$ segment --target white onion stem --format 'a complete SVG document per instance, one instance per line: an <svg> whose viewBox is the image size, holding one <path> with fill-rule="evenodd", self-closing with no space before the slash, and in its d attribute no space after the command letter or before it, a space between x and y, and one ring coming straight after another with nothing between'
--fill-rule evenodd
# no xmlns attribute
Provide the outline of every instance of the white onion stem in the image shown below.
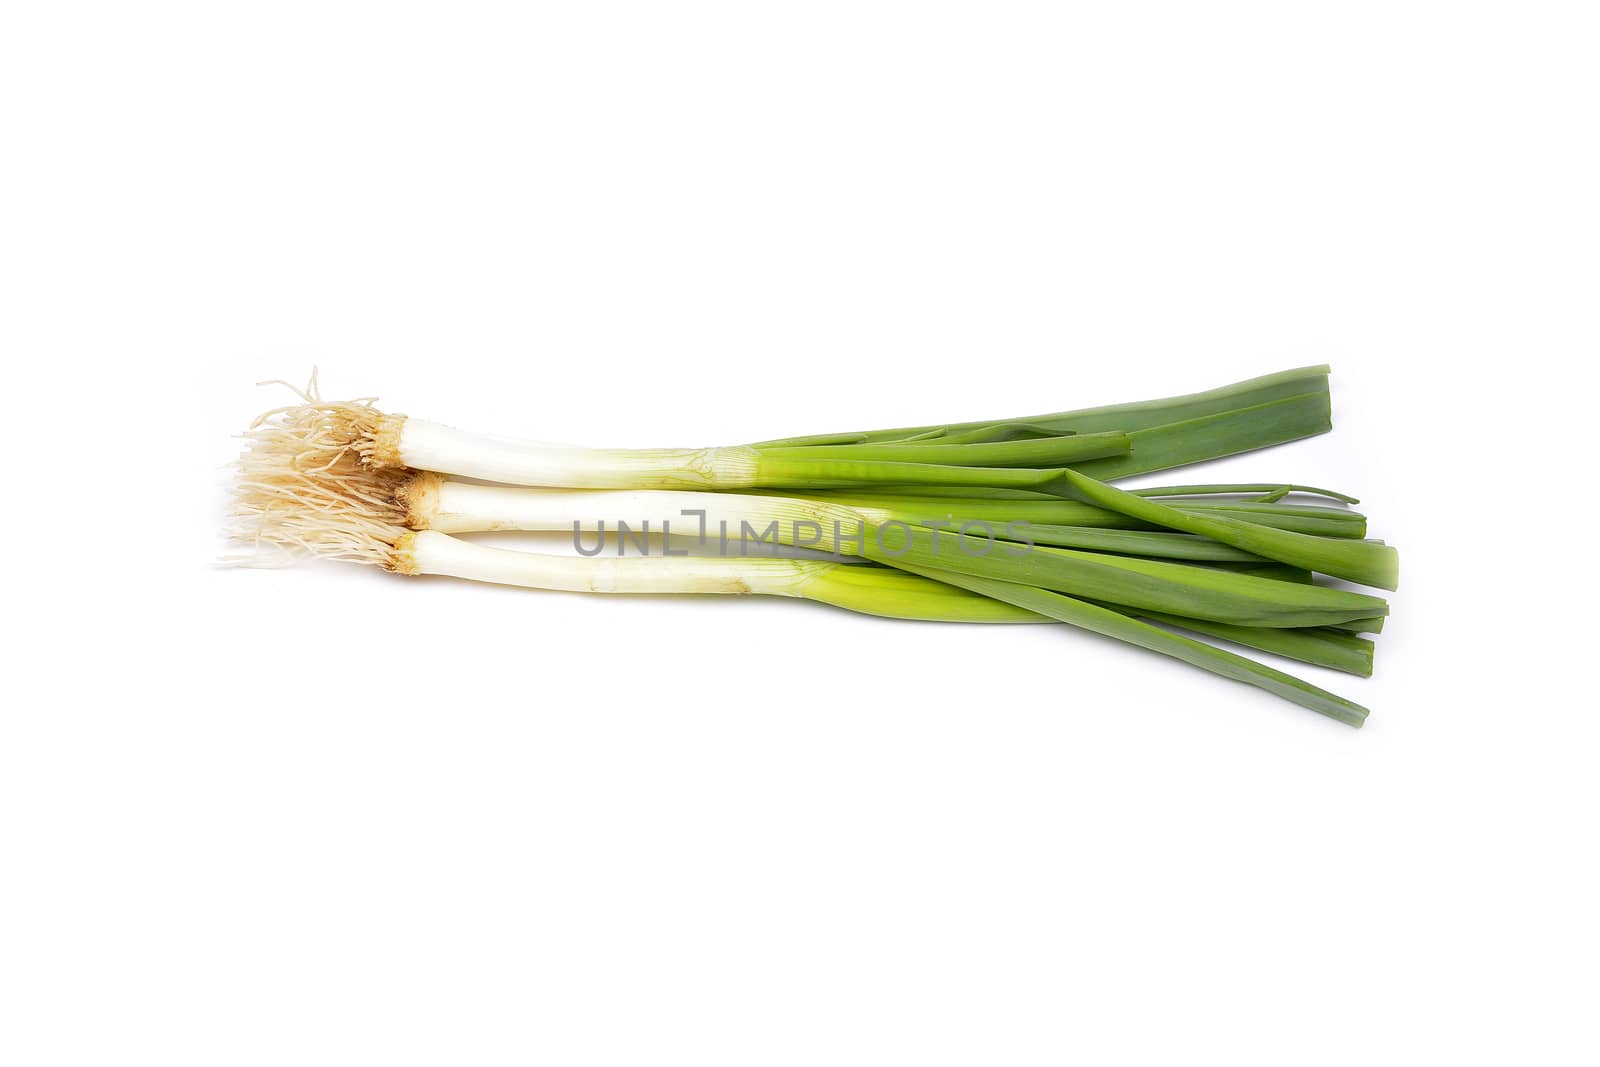
<svg viewBox="0 0 1600 1067"><path fill-rule="evenodd" d="M770 558L633 556L590 558L525 552L490 547L431 531L422 531L396 550L409 558L397 563L399 569L415 568L415 573L438 575L536 589L627 594L755 594L799 597L806 582L838 565L828 561Z"/></svg>
<svg viewBox="0 0 1600 1067"><path fill-rule="evenodd" d="M428 421L408 417L400 428L396 448L401 466L518 485L553 485L603 489L642 488L679 489L751 487L756 483L757 452L746 446L696 449L599 449L552 445L509 437L473 434ZM394 457L379 457L392 464Z"/></svg>
<svg viewBox="0 0 1600 1067"><path fill-rule="evenodd" d="M891 514L880 508L852 507L785 497L664 490L548 490L482 485L434 479L420 484L413 498L408 519L412 527L451 533L503 530L536 531L573 531L575 520L583 531L594 531L602 521L614 530L623 522L633 531L665 532L668 523L673 534L714 537L724 528L735 538L746 521L760 529L776 520L786 536L797 522L817 523L831 537L831 524L838 520L844 533L854 534L858 521L885 522Z"/></svg>

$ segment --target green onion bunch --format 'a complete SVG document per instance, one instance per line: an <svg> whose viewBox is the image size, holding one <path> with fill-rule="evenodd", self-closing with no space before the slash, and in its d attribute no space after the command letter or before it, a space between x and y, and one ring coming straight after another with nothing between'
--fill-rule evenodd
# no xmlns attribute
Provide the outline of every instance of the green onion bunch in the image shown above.
<svg viewBox="0 0 1600 1067"><path fill-rule="evenodd" d="M352 403L324 403L311 385L297 405L269 412L249 431L235 495L233 536L248 543L379 565L400 574L437 574L544 589L639 593L757 593L801 597L888 617L945 621L1065 623L1158 652L1359 727L1368 709L1233 649L1242 648L1364 677L1372 673L1374 641L1390 609L1386 598L1354 586L1393 591L1399 574L1396 550L1367 536L1367 522L1348 495L1297 483L1191 483L1127 490L1114 482L1302 439L1331 429L1327 366L1287 371L1188 396L1001 420L824 434L708 448L593 449L470 433ZM460 535L493 530L572 530L579 554L559 556L488 547ZM579 534L617 534L617 556L584 549ZM814 550L799 558L762 551L774 544ZM699 554L670 547L688 535L704 546ZM650 534L666 535L658 555L646 548Z"/></svg>

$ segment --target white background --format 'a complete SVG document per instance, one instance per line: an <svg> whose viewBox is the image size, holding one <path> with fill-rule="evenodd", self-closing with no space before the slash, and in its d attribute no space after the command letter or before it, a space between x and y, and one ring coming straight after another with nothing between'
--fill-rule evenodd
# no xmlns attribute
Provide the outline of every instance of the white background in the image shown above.
<svg viewBox="0 0 1600 1067"><path fill-rule="evenodd" d="M4 361L5 700L0 726L0 1061L30 1064L1594 1062L1596 715L1588 510L1600 234L1595 24L1580 4L681 5L16 4L0 18L0 348ZM792 602L583 600L316 565L281 571L214 570L233 433L285 395L252 383L322 369L324 391L467 427L618 446L723 443L790 433L1019 414L1177 393L1322 360L1334 365L1334 434L1203 469L1204 480L1298 480L1349 490L1405 556L1373 680L1302 672L1374 708L1361 732L1148 654L1061 629L892 624Z"/></svg>

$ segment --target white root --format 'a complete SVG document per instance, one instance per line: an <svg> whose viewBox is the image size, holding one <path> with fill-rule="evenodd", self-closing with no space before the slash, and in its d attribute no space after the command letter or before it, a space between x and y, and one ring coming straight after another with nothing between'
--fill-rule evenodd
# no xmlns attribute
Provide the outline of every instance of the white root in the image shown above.
<svg viewBox="0 0 1600 1067"><path fill-rule="evenodd" d="M376 469L369 463L376 436L388 418L367 399L345 402L322 401L314 374L305 391L294 389L303 402L265 412L243 436L248 443L238 462L227 532L232 540L251 547L249 552L224 561L242 565L274 565L305 555L397 568L395 548L406 536L407 486L416 480L415 473L401 469Z"/></svg>

